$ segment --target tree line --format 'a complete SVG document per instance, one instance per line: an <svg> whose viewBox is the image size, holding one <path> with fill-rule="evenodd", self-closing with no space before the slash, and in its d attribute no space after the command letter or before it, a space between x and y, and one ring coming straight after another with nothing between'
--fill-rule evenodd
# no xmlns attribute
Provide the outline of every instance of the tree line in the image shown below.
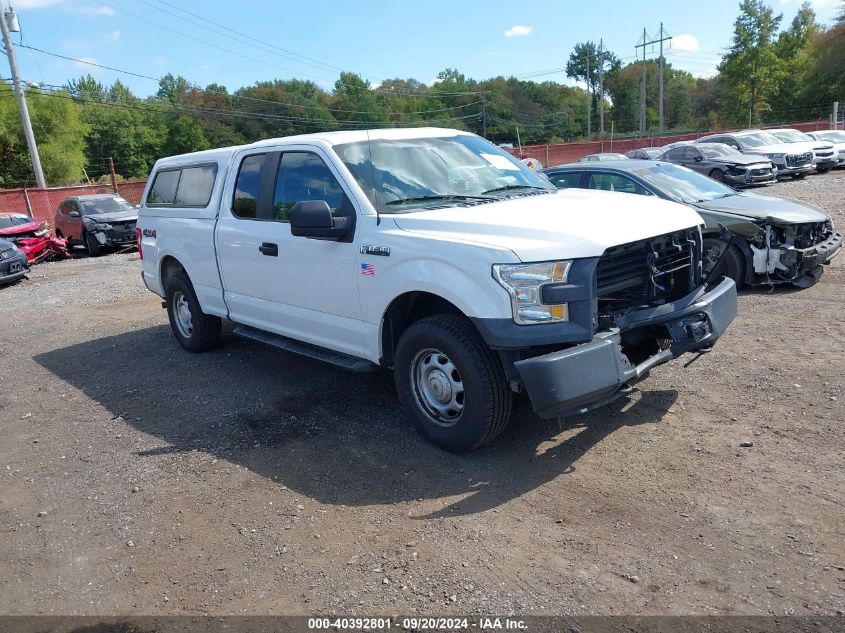
<svg viewBox="0 0 845 633"><path fill-rule="evenodd" d="M555 143L585 138L589 109L594 137L600 135L599 104L604 101L606 137L611 127L618 136L639 132L641 83L645 64L647 134L658 134L658 59L623 64L613 51L599 51L594 41L576 43L566 67L567 76L580 82L574 87L551 81L540 82L501 76L483 80L470 79L454 68L446 68L430 86L413 79L394 79L372 86L355 73L341 73L332 90L325 90L313 82L295 79L264 81L231 92L219 83L201 87L171 73L160 79L156 94L139 98L120 81L105 86L89 74L54 90L28 88L27 97L46 179L52 185L107 179L111 157L121 178L145 178L157 157L308 132L379 127L431 125L469 130L498 143ZM845 103L845 1L832 27L821 26L807 1L789 25L781 29L782 18L762 0L742 0L731 41L713 78L698 78L664 61L664 131L704 130L826 118L834 99ZM9 84L0 83L0 187L26 186L34 181L13 93Z"/></svg>

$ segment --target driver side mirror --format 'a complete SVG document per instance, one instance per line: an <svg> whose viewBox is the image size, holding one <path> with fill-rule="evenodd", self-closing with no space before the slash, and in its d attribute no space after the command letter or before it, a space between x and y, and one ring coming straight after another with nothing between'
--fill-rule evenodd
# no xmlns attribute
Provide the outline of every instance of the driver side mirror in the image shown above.
<svg viewBox="0 0 845 633"><path fill-rule="evenodd" d="M701 162L703 159L701 155L697 155L692 159L696 162Z"/></svg>
<svg viewBox="0 0 845 633"><path fill-rule="evenodd" d="M73 218L77 218L81 217L81 215L79 211L75 210L71 210L70 212L69 210L68 216Z"/></svg>
<svg viewBox="0 0 845 633"><path fill-rule="evenodd" d="M343 217L333 217L329 205L322 199L296 202L289 212L289 218L292 236L339 241L345 238L349 231L349 218Z"/></svg>

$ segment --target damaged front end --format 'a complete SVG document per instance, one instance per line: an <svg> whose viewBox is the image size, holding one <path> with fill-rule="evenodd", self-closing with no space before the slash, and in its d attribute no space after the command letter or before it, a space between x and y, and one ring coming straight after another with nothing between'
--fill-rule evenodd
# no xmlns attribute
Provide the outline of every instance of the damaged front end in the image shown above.
<svg viewBox="0 0 845 633"><path fill-rule="evenodd" d="M747 243L751 251L753 272L756 280L769 284L790 283L800 287L808 287L817 281L822 273L822 265L827 264L837 255L842 246L842 234L833 230L831 220L823 222L786 224L778 224L768 221L763 222L758 233Z"/></svg>
<svg viewBox="0 0 845 633"><path fill-rule="evenodd" d="M608 248L601 257L579 267L594 272L589 279L584 274L584 292L578 289L579 278L570 279L564 291L589 302L592 325L584 342L552 349L552 345L502 354L510 362L521 386L528 392L535 410L541 417L569 416L592 410L626 394L655 367L688 352L708 352L736 317L736 288L733 280L728 278L709 284L703 274L701 233L697 227Z"/></svg>
<svg viewBox="0 0 845 633"><path fill-rule="evenodd" d="M2 237L15 244L20 251L25 254L30 265L57 259L64 259L69 257L66 240L52 235L51 229L47 221L39 223L33 219L31 223L3 231Z"/></svg>

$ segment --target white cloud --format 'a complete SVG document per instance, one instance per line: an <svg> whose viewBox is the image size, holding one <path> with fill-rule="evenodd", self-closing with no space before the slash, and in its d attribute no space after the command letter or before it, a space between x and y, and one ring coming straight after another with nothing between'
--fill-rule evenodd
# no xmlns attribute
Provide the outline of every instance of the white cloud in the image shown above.
<svg viewBox="0 0 845 633"><path fill-rule="evenodd" d="M120 40L121 36L121 30L115 30L111 32L106 34L105 34L104 38L108 41L112 42L116 42Z"/></svg>
<svg viewBox="0 0 845 633"><path fill-rule="evenodd" d="M167 58L160 56L158 56L153 59L153 64L157 66L162 67L167 66L168 62Z"/></svg>
<svg viewBox="0 0 845 633"><path fill-rule="evenodd" d="M533 31L533 27L529 26L519 25L515 25L509 29L504 32L505 37L509 37L527 36Z"/></svg>
<svg viewBox="0 0 845 633"><path fill-rule="evenodd" d="M673 37L670 43L670 47L667 53L672 55L673 52L698 52L700 49L699 41L696 37L690 34L682 34Z"/></svg>

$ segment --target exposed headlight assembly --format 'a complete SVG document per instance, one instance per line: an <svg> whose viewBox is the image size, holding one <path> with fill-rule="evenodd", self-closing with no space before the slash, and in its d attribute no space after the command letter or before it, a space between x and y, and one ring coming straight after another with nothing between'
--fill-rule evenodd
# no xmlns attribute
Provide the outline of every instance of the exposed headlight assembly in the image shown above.
<svg viewBox="0 0 845 633"><path fill-rule="evenodd" d="M524 264L493 264L492 275L511 297L513 319L517 324L524 325L568 321L569 315L568 304L547 305L542 303L542 287L548 284L566 282L571 260Z"/></svg>
<svg viewBox="0 0 845 633"><path fill-rule="evenodd" d="M110 230L113 228L110 224L106 223L97 223L93 226L94 230L98 230L105 231Z"/></svg>

